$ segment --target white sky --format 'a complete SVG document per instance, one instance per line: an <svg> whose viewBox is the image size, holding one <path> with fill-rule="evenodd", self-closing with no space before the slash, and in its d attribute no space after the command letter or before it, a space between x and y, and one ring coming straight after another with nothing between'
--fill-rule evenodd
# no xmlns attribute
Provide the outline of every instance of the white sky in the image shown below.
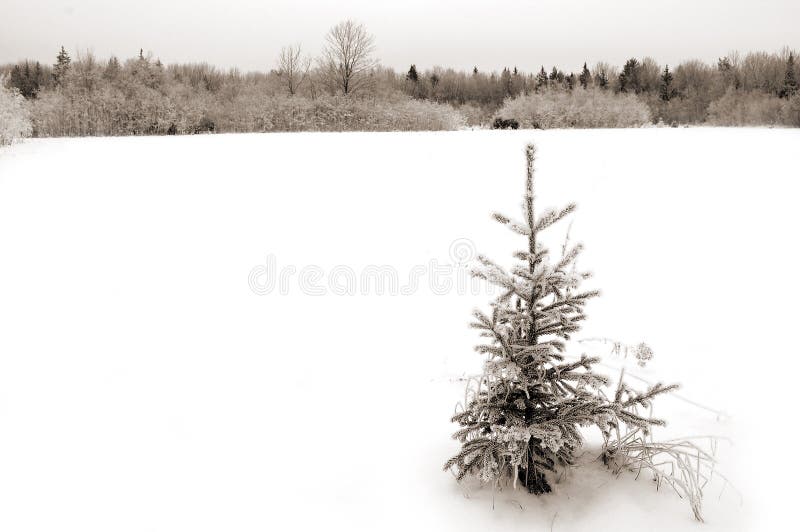
<svg viewBox="0 0 800 532"><path fill-rule="evenodd" d="M306 51L317 54L329 27L347 17L363 22L376 37L377 55L384 65L406 70L412 62L423 68L439 65L465 69L497 70L515 65L528 71L555 64L567 70L577 70L585 60L591 65L601 59L619 65L628 57L652 56L661 63L674 64L690 57L711 61L733 49L776 51L785 45L800 49L800 0L627 0L615 1L569 0L393 0L290 1L284 0L0 0L0 64L30 57L51 63L62 43L74 55L76 51L90 49L98 56L133 57L141 47L168 63L205 61L224 68L235 66L245 70L273 68L280 46L300 41Z"/></svg>

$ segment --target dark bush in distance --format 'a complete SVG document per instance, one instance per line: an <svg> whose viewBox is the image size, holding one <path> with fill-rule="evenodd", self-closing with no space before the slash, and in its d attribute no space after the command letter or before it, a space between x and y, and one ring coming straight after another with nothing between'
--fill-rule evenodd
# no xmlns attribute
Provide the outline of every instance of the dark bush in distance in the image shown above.
<svg viewBox="0 0 800 532"><path fill-rule="evenodd" d="M519 122L514 119L510 119L496 118L493 124L493 129L515 129L515 130L519 128Z"/></svg>

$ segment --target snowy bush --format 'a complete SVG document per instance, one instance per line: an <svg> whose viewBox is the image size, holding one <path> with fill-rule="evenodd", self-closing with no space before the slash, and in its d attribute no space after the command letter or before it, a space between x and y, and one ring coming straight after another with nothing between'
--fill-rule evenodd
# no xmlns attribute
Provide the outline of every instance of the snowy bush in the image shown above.
<svg viewBox="0 0 800 532"><path fill-rule="evenodd" d="M7 145L21 138L30 137L32 130L28 110L26 106L24 98L14 90L5 87L5 79L0 76L0 145Z"/></svg>
<svg viewBox="0 0 800 532"><path fill-rule="evenodd" d="M426 131L457 130L466 126L466 120L460 112L449 105L411 99L404 96L376 100L351 97L321 97L314 99L281 95L265 96L252 86L229 95L195 94L182 86L171 87L163 92L143 86L129 85L122 90L102 89L79 95L68 91L46 93L33 103L33 121L36 135L45 136L129 135L187 134L205 132L353 131Z"/></svg>
<svg viewBox="0 0 800 532"><path fill-rule="evenodd" d="M549 129L554 128L616 128L645 126L651 122L650 109L633 94L617 94L599 89L578 89L570 91L547 90L507 100L495 116L504 119L516 119L523 128Z"/></svg>
<svg viewBox="0 0 800 532"><path fill-rule="evenodd" d="M280 96L262 98L248 106L247 116L240 116L234 121L223 120L221 124L222 130L279 131L436 131L461 129L466 126L466 120L457 110L448 105L407 98L381 100L361 99L350 97L321 97L314 99ZM222 113L227 117L235 114Z"/></svg>
<svg viewBox="0 0 800 532"><path fill-rule="evenodd" d="M477 128L485 127L492 122L492 111L484 107L468 102L457 106L457 108L460 114L464 116L468 127Z"/></svg>
<svg viewBox="0 0 800 532"><path fill-rule="evenodd" d="M800 92L791 97L787 103L785 111L786 116L788 125L796 127L800 127Z"/></svg>
<svg viewBox="0 0 800 532"><path fill-rule="evenodd" d="M710 104L709 109L708 124L719 126L762 126L791 125L790 107L786 100L773 97L762 92L750 91L739 91L731 89L719 99Z"/></svg>

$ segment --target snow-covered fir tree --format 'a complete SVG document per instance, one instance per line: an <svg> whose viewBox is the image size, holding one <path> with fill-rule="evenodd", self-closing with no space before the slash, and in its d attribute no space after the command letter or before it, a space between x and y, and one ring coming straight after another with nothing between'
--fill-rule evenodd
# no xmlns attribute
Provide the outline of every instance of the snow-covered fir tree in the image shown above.
<svg viewBox="0 0 800 532"><path fill-rule="evenodd" d="M540 234L573 212L577 206L570 204L560 209L546 209L538 213L535 208L534 145L526 149L527 177L522 220L518 221L497 213L493 218L527 240L525 249L516 252L517 265L508 270L486 257L479 256L481 266L474 274L502 288L502 294L492 302L490 312L475 311L472 325L486 341L475 348L487 357L483 373L475 386L468 389L468 402L451 419L462 427L453 436L462 443L461 451L446 462L445 469L453 469L459 481L470 474L495 487L510 482L516 487L520 483L532 493L541 494L552 490L548 475L574 463L576 452L582 445L581 426L597 426L607 442L625 425L638 428L647 433L650 426L663 422L637 414L637 407L648 405L652 397L675 388L658 384L642 394L620 383L613 397L607 397L603 390L610 381L592 370L597 358L567 356L567 343L585 318L584 307L599 292L581 289L581 284L590 274L576 269L575 262L582 249L580 244L570 245L567 241L555 257L541 242Z"/></svg>

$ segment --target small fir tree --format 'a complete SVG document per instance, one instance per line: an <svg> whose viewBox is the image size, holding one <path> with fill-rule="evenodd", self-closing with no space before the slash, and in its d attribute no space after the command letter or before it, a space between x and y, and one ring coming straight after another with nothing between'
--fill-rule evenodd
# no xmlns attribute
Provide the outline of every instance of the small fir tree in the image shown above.
<svg viewBox="0 0 800 532"><path fill-rule="evenodd" d="M56 85L60 85L66 73L70 68L71 58L63 46L57 56L57 60L53 67L53 78Z"/></svg>
<svg viewBox="0 0 800 532"><path fill-rule="evenodd" d="M118 79L120 73L121 67L118 59L113 55L108 61L103 73L103 78L110 80L114 80Z"/></svg>
<svg viewBox="0 0 800 532"><path fill-rule="evenodd" d="M637 59L631 57L625 64L622 71L619 76L619 86L620 92L632 92L638 95L641 91L641 82L640 77L641 65Z"/></svg>
<svg viewBox="0 0 800 532"><path fill-rule="evenodd" d="M606 70L601 70L597 75L597 84L600 88L604 90L608 88L608 84L609 82L608 77L605 71Z"/></svg>
<svg viewBox="0 0 800 532"><path fill-rule="evenodd" d="M673 76L669 70L668 64L666 65L663 73L660 80L660 85L659 96L662 101L668 102L673 95L673 90L672 86Z"/></svg>
<svg viewBox="0 0 800 532"><path fill-rule="evenodd" d="M587 89L589 83L591 79L591 75L590 71L587 66L587 63L585 62L581 73L579 76L579 80L580 84L583 89Z"/></svg>
<svg viewBox="0 0 800 532"><path fill-rule="evenodd" d="M513 85L513 81L511 72L506 66L502 72L500 78L500 82L503 89L504 97L513 95L514 90Z"/></svg>
<svg viewBox="0 0 800 532"><path fill-rule="evenodd" d="M40 62L37 61L34 68L34 77L37 94L41 90L43 85L45 82Z"/></svg>
<svg viewBox="0 0 800 532"><path fill-rule="evenodd" d="M548 83L548 76L545 70L544 66L542 66L540 71L537 76L536 81L536 89L538 90L547 87Z"/></svg>
<svg viewBox="0 0 800 532"><path fill-rule="evenodd" d="M22 70L19 65L14 65L11 71L9 82L10 86L18 90L20 94L24 95L24 88L26 84L26 80L23 74Z"/></svg>
<svg viewBox="0 0 800 532"><path fill-rule="evenodd" d="M790 53L786 63L786 69L783 86L780 95L783 98L789 98L795 95L798 90L798 83L796 78L793 53Z"/></svg>
<svg viewBox="0 0 800 532"><path fill-rule="evenodd" d="M566 88L571 91L575 87L576 77L574 73L570 73L569 75L565 77Z"/></svg>
<svg viewBox="0 0 800 532"><path fill-rule="evenodd" d="M576 452L583 444L579 426L594 425L600 429L606 441L624 425L635 427L647 433L649 426L663 422L638 415L635 407L649 404L652 397L675 388L658 384L640 395L621 383L611 400L601 390L610 381L592 370L598 359L584 356L572 361L566 360L567 342L580 328L586 302L599 294L595 290L580 290L580 285L590 274L576 270L575 262L583 246L565 243L558 257L551 259L550 253L540 240L540 233L576 210L575 203L557 210L548 209L537 215L535 210L534 147L529 145L526 152L527 176L522 222L496 213L494 219L526 239L526 248L514 254L519 264L508 271L482 255L477 276L501 287L502 293L492 304L490 313L475 311L473 326L487 342L475 347L478 352L487 355L483 374L475 387L468 389L468 401L451 420L462 427L453 436L462 443L461 451L446 462L445 469L453 468L459 481L470 474L484 482L498 486L505 482L522 483L531 493L540 494L552 491L548 475L574 463ZM612 460L613 449L604 459Z"/></svg>
<svg viewBox="0 0 800 532"><path fill-rule="evenodd" d="M410 81L415 84L419 82L419 77L415 64L412 64L409 69L408 73L406 75L406 80Z"/></svg>

